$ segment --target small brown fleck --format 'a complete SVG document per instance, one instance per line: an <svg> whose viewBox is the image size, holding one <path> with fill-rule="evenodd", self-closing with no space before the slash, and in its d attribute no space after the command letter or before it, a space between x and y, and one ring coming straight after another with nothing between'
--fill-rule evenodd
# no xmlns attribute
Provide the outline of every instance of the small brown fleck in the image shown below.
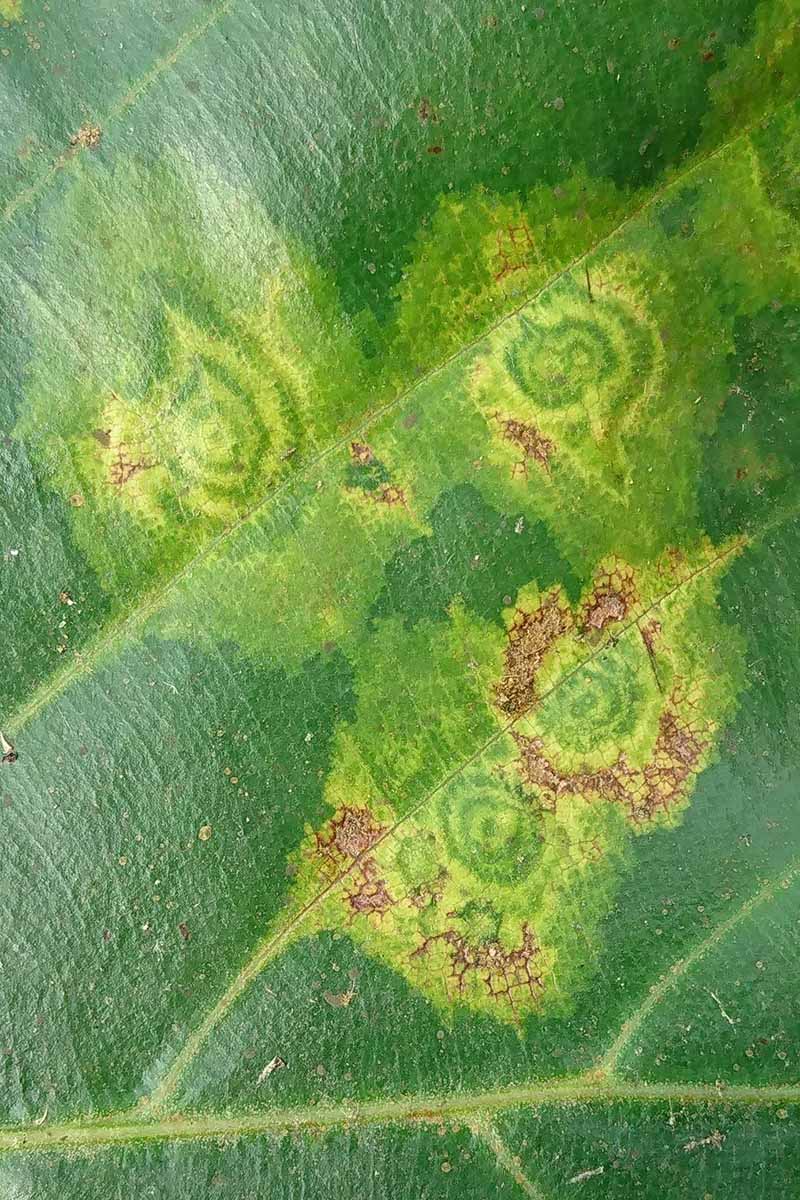
<svg viewBox="0 0 800 1200"><path fill-rule="evenodd" d="M346 992L338 994L326 991L322 994L327 1004L333 1007L341 1008L349 1006L356 993L355 983Z"/></svg>
<svg viewBox="0 0 800 1200"><path fill-rule="evenodd" d="M438 144L427 147L427 153L431 155L440 155L443 151L443 145Z"/></svg>
<svg viewBox="0 0 800 1200"><path fill-rule="evenodd" d="M417 108L417 117L421 124L432 123L439 123L439 117L437 111L427 97L422 97Z"/></svg>
<svg viewBox="0 0 800 1200"><path fill-rule="evenodd" d="M70 145L75 148L85 149L83 148L93 149L97 148L101 142L102 134L101 128L97 125L87 122L81 126L77 132L70 137Z"/></svg>
<svg viewBox="0 0 800 1200"><path fill-rule="evenodd" d="M186 941L190 940L191 934L190 930L188 926L185 922L179 922L178 928L182 938Z"/></svg>

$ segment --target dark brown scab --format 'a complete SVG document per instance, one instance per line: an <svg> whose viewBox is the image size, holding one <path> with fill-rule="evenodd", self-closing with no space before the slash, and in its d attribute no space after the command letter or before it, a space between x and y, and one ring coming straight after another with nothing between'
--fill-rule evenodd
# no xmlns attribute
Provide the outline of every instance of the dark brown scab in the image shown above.
<svg viewBox="0 0 800 1200"><path fill-rule="evenodd" d="M554 809L561 798L575 795L594 796L623 806L634 823L650 820L660 811L667 812L685 799L692 779L709 744L711 729L706 722L688 720L681 714L690 706L681 684L677 683L660 714L658 732L650 760L640 769L631 766L623 751L610 766L593 770L586 768L566 773L557 770L544 752L542 739L511 732L519 751L517 767L524 782L540 791L542 808Z"/></svg>
<svg viewBox="0 0 800 1200"><path fill-rule="evenodd" d="M629 614L638 599L633 570L628 567L620 566L611 571L603 574L595 584L592 594L583 605L580 623L585 630L602 631L607 625L624 620Z"/></svg>
<svg viewBox="0 0 800 1200"><path fill-rule="evenodd" d="M527 476L529 462L535 462L545 473L549 474L550 457L556 448L555 443L540 432L537 427L514 418L498 418L505 440L517 445L523 452L523 458L513 466L512 472L515 476L521 474Z"/></svg>
<svg viewBox="0 0 800 1200"><path fill-rule="evenodd" d="M542 976L536 972L534 965L541 949L527 923L522 926L522 938L520 946L507 950L498 940L475 945L469 943L465 937L453 929L425 938L412 954L411 958L424 958L435 943L440 942L448 946L452 967L449 979L454 986L455 998L464 992L468 973L473 972L479 975L490 997L498 1002L504 1001L514 1008L515 993L521 992L536 1000L544 989Z"/></svg>
<svg viewBox="0 0 800 1200"><path fill-rule="evenodd" d="M548 651L556 641L567 633L571 625L570 613L559 604L557 595L553 594L546 598L533 613L518 610L514 622L508 632L508 642L505 653L505 670L502 679L494 687L495 704L508 716L517 717L536 701L536 676Z"/></svg>

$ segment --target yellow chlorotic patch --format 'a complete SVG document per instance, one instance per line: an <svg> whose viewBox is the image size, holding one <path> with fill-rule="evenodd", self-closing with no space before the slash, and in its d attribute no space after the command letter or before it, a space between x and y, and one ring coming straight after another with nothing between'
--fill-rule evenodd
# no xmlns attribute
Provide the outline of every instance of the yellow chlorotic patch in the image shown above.
<svg viewBox="0 0 800 1200"><path fill-rule="evenodd" d="M147 522L160 523L175 509L193 516L201 513L220 521L230 520L246 506L248 496L268 486L305 433L307 404L312 400L313 386L285 345L268 306L263 313L245 315L227 338L204 328L174 308L167 308L164 315L165 369L135 406L111 390L99 417L99 427L84 438L79 459L93 464L92 481L96 490L106 489L115 499Z"/></svg>
<svg viewBox="0 0 800 1200"><path fill-rule="evenodd" d="M618 256L598 268L593 276L570 275L520 316L511 334L503 332L489 361L481 360L475 376L476 399L503 446L503 458L512 458L511 473L527 475L534 469L549 475L552 465L566 467L601 504L606 497L616 501L625 495L628 473L625 438L636 430L644 411L655 405L664 372L664 355L656 324L647 306L637 267L627 256Z"/></svg>

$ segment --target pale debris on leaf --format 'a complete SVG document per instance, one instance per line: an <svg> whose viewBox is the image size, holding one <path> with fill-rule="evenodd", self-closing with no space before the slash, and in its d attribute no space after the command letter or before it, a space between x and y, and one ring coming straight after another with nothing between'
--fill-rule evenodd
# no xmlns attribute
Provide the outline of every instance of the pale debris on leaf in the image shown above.
<svg viewBox="0 0 800 1200"><path fill-rule="evenodd" d="M275 1071L287 1067L286 1063L280 1056L276 1056L266 1064L260 1073L257 1080L257 1084L260 1085Z"/></svg>
<svg viewBox="0 0 800 1200"><path fill-rule="evenodd" d="M571 1184L575 1184L580 1183L604 1173L605 1167L601 1165L601 1166L583 1171L572 1177L568 1182Z"/></svg>

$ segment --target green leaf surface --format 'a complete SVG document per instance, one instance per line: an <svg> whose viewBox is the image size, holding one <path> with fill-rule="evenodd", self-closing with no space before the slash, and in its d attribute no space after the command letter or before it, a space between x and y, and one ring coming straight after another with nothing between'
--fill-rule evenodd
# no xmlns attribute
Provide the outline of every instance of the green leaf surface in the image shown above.
<svg viewBox="0 0 800 1200"><path fill-rule="evenodd" d="M176 2L167 9L115 2L0 0L0 457L5 485L0 513L2 911L0 926L0 1192L21 1200L128 1196L373 1197L786 1197L796 1184L800 1095L798 757L800 654L800 15L793 0L615 0L542 5Z"/></svg>

